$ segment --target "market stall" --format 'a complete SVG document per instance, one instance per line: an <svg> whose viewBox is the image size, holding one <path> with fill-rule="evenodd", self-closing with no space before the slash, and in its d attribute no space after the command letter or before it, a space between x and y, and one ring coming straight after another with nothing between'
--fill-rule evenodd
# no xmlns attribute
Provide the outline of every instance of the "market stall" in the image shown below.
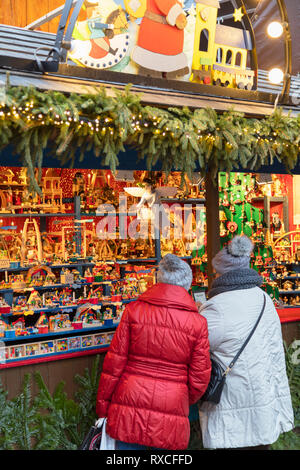
<svg viewBox="0 0 300 470"><path fill-rule="evenodd" d="M133 301L155 282L155 268L161 257L168 253L174 253L190 262L194 272L193 292L197 298L204 298L209 285L207 247L205 182L199 173L195 173L193 181L186 179L186 187L180 188L181 173L173 172L164 180L163 172L131 171L118 170L114 176L110 170L44 169L41 181L41 194L30 192L27 170L21 167L1 167L0 257L1 268L0 293L1 336L5 346L2 350L2 368L13 367L106 351L126 304ZM220 234L221 246L237 234L246 234L256 243L251 266L264 276L264 287L273 299L282 323L300 321L300 234L297 211L297 177L286 175L220 172L219 176ZM153 196L159 195L166 219L156 239L149 200Z"/></svg>
<svg viewBox="0 0 300 470"><path fill-rule="evenodd" d="M256 242L252 266L264 276L264 288L272 296L288 340L298 337L299 309L299 218L296 175L299 171L299 107L288 93L265 91L263 76L257 69L255 40L245 5L233 9L231 20L242 25L229 40L233 27L218 24L219 1L204 0L188 11L188 32L195 35L191 50L177 51L191 69L185 80L181 76L186 66L162 71L153 61L151 71L142 63L145 35L140 27L136 55L131 55L132 27L138 24L145 13L118 8L117 15L105 10L106 29L97 26L99 12L93 2L86 6L85 17L78 21L80 1L67 29L66 20L73 2L66 2L58 32L66 28L65 36L34 31L35 26L44 24L45 18L25 29L1 25L0 77L3 83L0 110L1 175L0 190L0 291L1 371L6 382L31 367L47 365L49 378L53 368L67 360L71 373L81 360L106 351L127 303L134 302L138 295L155 282L155 268L163 255L171 251L187 260L194 269L193 295L203 300L212 280L211 258L235 234L245 233ZM154 223L151 230L141 222L153 220L152 201L161 202L166 228ZM121 45L125 49L114 64L108 62ZM12 36L17 37L17 44L7 45ZM166 46L173 42L165 32ZM23 42L27 49L22 53L19 42ZM293 76L290 85L297 86L297 79ZM111 37L110 28L117 34Z"/></svg>

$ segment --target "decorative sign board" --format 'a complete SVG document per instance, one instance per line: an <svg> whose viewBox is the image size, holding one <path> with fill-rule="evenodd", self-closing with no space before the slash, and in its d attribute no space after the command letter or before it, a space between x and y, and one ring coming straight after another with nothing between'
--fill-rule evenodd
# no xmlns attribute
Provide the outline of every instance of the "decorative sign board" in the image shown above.
<svg viewBox="0 0 300 470"><path fill-rule="evenodd" d="M253 48L250 32L243 27L244 16L249 20L244 6L235 9L233 15L236 27L219 24L217 19L220 6L219 0L200 0L195 3L189 0L183 4L176 0L123 0L93 0L86 0L83 7L86 19L77 21L73 33L72 45L68 55L69 62L98 70L107 70L160 78L179 80L203 84L251 90L255 87L255 71L247 67L249 56Z"/></svg>

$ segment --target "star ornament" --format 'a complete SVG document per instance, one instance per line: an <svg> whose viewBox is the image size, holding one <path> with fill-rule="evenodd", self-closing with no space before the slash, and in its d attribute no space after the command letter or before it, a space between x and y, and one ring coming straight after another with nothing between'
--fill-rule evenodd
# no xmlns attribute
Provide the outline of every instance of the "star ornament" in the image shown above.
<svg viewBox="0 0 300 470"><path fill-rule="evenodd" d="M241 21L244 15L244 13L242 11L242 7L238 9L235 9L233 16L234 17L234 21L236 22Z"/></svg>

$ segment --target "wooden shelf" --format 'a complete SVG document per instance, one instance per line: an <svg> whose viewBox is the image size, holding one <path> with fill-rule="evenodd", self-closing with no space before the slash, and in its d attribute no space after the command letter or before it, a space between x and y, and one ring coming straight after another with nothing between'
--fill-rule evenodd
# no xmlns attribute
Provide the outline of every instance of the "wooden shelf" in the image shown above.
<svg viewBox="0 0 300 470"><path fill-rule="evenodd" d="M279 294L281 295L288 294L300 294L300 290L279 290Z"/></svg>
<svg viewBox="0 0 300 470"><path fill-rule="evenodd" d="M75 217L75 213L24 213L20 214L6 213L0 213L0 218L8 218L35 217ZM0 228L1 230L1 225Z"/></svg>
<svg viewBox="0 0 300 470"><path fill-rule="evenodd" d="M79 329L73 329L61 331L61 332L57 331L53 331L46 333L37 334L33 334L22 336L17 336L13 338L8 338L2 337L1 340L5 343L13 342L14 343L23 341L27 343L30 338L31 342L36 342L31 340L60 336L64 336L66 333L68 337L72 337L72 334L75 334L77 336L89 332L89 333L108 330L109 331L116 328L120 322L115 322L112 326L102 325L104 326L91 327L87 327Z"/></svg>
<svg viewBox="0 0 300 470"><path fill-rule="evenodd" d="M29 307L28 310L33 311L32 315L44 313L46 314L57 313L63 310L73 310L84 305L80 303L80 304L64 306L63 305L52 307L48 307L33 309ZM130 303L137 300L137 298L133 298L131 299L125 299L118 301L104 300L100 301L96 304L92 304L100 307L110 305L125 304ZM22 311L13 311L9 313L4 313L0 314L0 317L7 318L13 317L14 318L24 315L28 311L26 310ZM88 303L89 299L86 299L86 303Z"/></svg>
<svg viewBox="0 0 300 470"><path fill-rule="evenodd" d="M163 198L162 197L161 202L168 203L177 203L175 202L182 204L196 204L198 203L205 204L206 200L205 198L194 198L196 199L190 198L185 199L169 198Z"/></svg>
<svg viewBox="0 0 300 470"><path fill-rule="evenodd" d="M104 212L104 211L100 213L92 212L94 213L85 213L81 212L80 216L83 217L96 217L113 216L124 216L122 217L131 216L137 216L137 213L135 212L122 213L114 212Z"/></svg>

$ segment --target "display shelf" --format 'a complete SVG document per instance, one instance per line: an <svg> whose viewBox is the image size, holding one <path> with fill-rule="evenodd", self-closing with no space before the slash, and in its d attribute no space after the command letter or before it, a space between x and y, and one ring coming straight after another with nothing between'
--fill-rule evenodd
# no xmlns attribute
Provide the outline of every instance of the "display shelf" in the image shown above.
<svg viewBox="0 0 300 470"><path fill-rule="evenodd" d="M154 256L153 258L147 258L125 259L117 259L105 260L97 262L85 262L65 264L55 265L57 264L50 264L42 263L43 266L47 266L51 269L58 269L67 268L72 269L74 268L87 266L88 267L97 266L95 265L105 263L110 264L114 263L121 264L126 264L126 263L130 264L138 262L154 262L157 260ZM0 272L12 272L25 271L30 269L35 266L39 266L37 263L36 265L32 265L15 268L0 268ZM192 258L191 257L181 257L184 258Z"/></svg>
<svg viewBox="0 0 300 470"><path fill-rule="evenodd" d="M0 218L17 218L40 217L75 217L75 213L20 213L15 214L11 213L0 213ZM1 225L0 228L1 230Z"/></svg>
<svg viewBox="0 0 300 470"><path fill-rule="evenodd" d="M29 186L27 185L29 184L25 184L13 182L9 182L5 183L0 183L0 189L7 189L8 186L10 186L12 190L17 189L23 189Z"/></svg>
<svg viewBox="0 0 300 470"><path fill-rule="evenodd" d="M14 292L14 290L10 288L6 289L0 289L0 294L5 294Z"/></svg>
<svg viewBox="0 0 300 470"><path fill-rule="evenodd" d="M277 310L293 309L297 309L300 307L296 305L297 306L293 305L284 305L276 308L278 309ZM300 308L298 311L298 315L300 318Z"/></svg>
<svg viewBox="0 0 300 470"><path fill-rule="evenodd" d="M115 262L118 264L133 264L143 262L147 263L148 262L157 262L157 258L155 257L151 258L139 258L131 259L119 260L117 259L113 262ZM192 259L192 256L180 256L181 259Z"/></svg>
<svg viewBox="0 0 300 470"><path fill-rule="evenodd" d="M161 202L166 203L175 203L186 204L191 203L189 204L194 204L198 203L205 204L206 200L205 198L181 198L163 198L162 197Z"/></svg>
<svg viewBox="0 0 300 470"><path fill-rule="evenodd" d="M17 336L13 338L9 338L1 337L1 341L5 343L14 343L25 342L29 340L42 339L48 339L52 337L56 337L68 335L68 337L73 337L69 335L75 335L75 336L87 333L93 333L99 331L104 331L106 330L111 331L113 327L114 329L118 327L119 322L117 322L112 325L108 326L106 325L94 327L84 327L80 329L73 329L61 331L54 331L46 333L25 335L23 336Z"/></svg>
<svg viewBox="0 0 300 470"><path fill-rule="evenodd" d="M295 276L289 275L291 276L279 277L275 280L296 280L300 279L300 275Z"/></svg>
<svg viewBox="0 0 300 470"><path fill-rule="evenodd" d="M115 262L118 264L128 264L143 263L152 262L150 263L157 262L157 258L155 257L152 258L145 258L127 259L123 260L121 259L117 259L113 262Z"/></svg>
<svg viewBox="0 0 300 470"><path fill-rule="evenodd" d="M74 310L74 309L79 307L81 305L79 304L77 305L63 306L48 308L44 308L34 309L29 307L31 306L28 306L28 310L21 311L9 313L5 313L1 314L3 318L16 317L22 315L29 316L25 314L28 311L33 312L30 316L35 314L46 313L56 313L60 311L61 310Z"/></svg>
<svg viewBox="0 0 300 470"><path fill-rule="evenodd" d="M6 272L4 271L11 272L26 271L32 268L40 266L45 266L51 269L60 269L67 268L72 269L74 268L86 266L91 267L96 265L96 263L88 262L79 262L81 263L60 264L50 264L44 263L26 266L14 268L10 267L11 268L0 268L0 272Z"/></svg>
<svg viewBox="0 0 300 470"><path fill-rule="evenodd" d="M32 309L29 305L28 310L19 312L5 313L0 314L3 318L10 317L14 317L26 314L27 311L31 311L34 313L30 315L45 313L56 313L62 310L72 310L76 309L81 306L90 303L88 298L84 303L74 305L62 306L47 308ZM103 300L102 301L91 305L102 306L113 305L126 304L131 302L137 300L137 297L132 299L124 299L119 301Z"/></svg>
<svg viewBox="0 0 300 470"><path fill-rule="evenodd" d="M271 201L269 202L284 202L285 198L285 196L255 196L250 199L255 202L264 201L266 197L267 198Z"/></svg>
<svg viewBox="0 0 300 470"><path fill-rule="evenodd" d="M104 330L83 331L83 335L78 333L79 330L65 336L61 333L60 337L44 338L34 342L25 342L17 344L7 344L0 350L1 358L0 369L12 367L20 364L25 365L32 363L42 362L67 357L74 357L74 355L80 355L89 354L90 351L107 350L114 334L115 329L107 328Z"/></svg>
<svg viewBox="0 0 300 470"><path fill-rule="evenodd" d="M79 289L85 286L92 285L93 283L75 283L71 284L59 284L43 286L30 286L18 289L12 289L14 293L15 292L29 292L34 290L39 291L50 290L64 288L68 288Z"/></svg>
<svg viewBox="0 0 300 470"><path fill-rule="evenodd" d="M100 212L99 210L99 213L95 212L86 213L82 212L80 214L81 217L95 217L114 216L125 217L130 216L132 217L137 216L137 212L123 212L125 213L117 212L108 212L104 211Z"/></svg>
<svg viewBox="0 0 300 470"><path fill-rule="evenodd" d="M30 362L35 363L46 361L50 359L51 360L56 360L71 357L73 357L76 353L81 356L83 352L87 353L90 351L97 351L101 350L103 351L108 350L109 344L108 344L87 347L83 350L82 348L75 348L68 351L56 351L52 353L46 354L39 354L25 357L27 358L22 357L11 359L7 359L5 364L0 364L0 370L11 366L12 365L27 365L29 360Z"/></svg>
<svg viewBox="0 0 300 470"><path fill-rule="evenodd" d="M83 282L77 283L75 282L71 284L59 284L43 286L29 286L22 288L17 288L1 289L0 291L0 295L1 293L16 292L29 292L34 290L38 291L49 290L64 288L68 288L79 289L85 286L98 285L113 283L120 281L124 281L124 279L116 279L112 280L107 280L96 282Z"/></svg>
<svg viewBox="0 0 300 470"><path fill-rule="evenodd" d="M34 364L39 364L51 361L82 357L99 354L99 352L103 353L107 351L109 347L109 344L104 344L106 345L94 346L89 348L74 350L67 352L63 352L47 354L25 358L21 357L17 359L9 359L4 363L0 364L0 370L6 369L10 369L16 367L21 367L25 365Z"/></svg>
<svg viewBox="0 0 300 470"><path fill-rule="evenodd" d="M279 290L279 294L281 295L286 294L300 294L300 290Z"/></svg>

